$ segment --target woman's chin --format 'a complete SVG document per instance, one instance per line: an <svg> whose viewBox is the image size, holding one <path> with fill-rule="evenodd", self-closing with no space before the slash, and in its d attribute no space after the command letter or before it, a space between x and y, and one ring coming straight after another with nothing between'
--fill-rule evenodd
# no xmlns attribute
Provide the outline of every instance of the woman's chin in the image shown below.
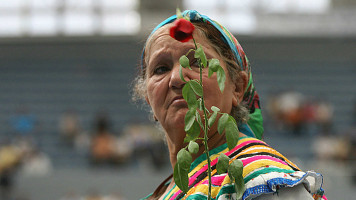
<svg viewBox="0 0 356 200"><path fill-rule="evenodd" d="M184 123L184 118L177 118L179 119L172 120L170 123L170 130L173 130L174 132L179 131L180 131L180 130L184 132L185 122Z"/></svg>
<svg viewBox="0 0 356 200"><path fill-rule="evenodd" d="M184 127L185 123L184 121L185 115L188 110L189 109L180 109L178 110L173 112L173 111L168 115L167 116L166 121L171 127L175 129L180 129L181 127L184 131Z"/></svg>

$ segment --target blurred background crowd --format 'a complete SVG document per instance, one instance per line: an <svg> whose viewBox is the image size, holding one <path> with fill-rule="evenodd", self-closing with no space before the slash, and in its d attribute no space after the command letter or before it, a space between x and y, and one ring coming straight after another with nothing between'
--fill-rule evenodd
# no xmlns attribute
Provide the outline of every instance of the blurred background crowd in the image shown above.
<svg viewBox="0 0 356 200"><path fill-rule="evenodd" d="M115 200L138 199L149 194L162 179L170 174L169 160L161 131L151 120L147 107L131 101L130 90L139 61L144 39L155 25L167 17L173 15L177 6L183 9L195 9L210 16L223 24L235 34L243 47L251 63L256 87L261 99L265 126L265 141L295 162L303 169L321 172L324 176L324 188L329 199L352 199L356 193L356 55L356 3L351 0L238 0L178 0L172 1L152 0L0 0L0 200Z"/></svg>

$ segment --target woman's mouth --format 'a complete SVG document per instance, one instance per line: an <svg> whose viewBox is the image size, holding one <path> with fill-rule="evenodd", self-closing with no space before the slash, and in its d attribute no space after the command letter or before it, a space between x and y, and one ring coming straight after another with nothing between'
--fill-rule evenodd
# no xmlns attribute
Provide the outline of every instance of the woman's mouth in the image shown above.
<svg viewBox="0 0 356 200"><path fill-rule="evenodd" d="M177 106L185 106L185 107L187 106L187 102L186 101L183 97L184 96L177 96L173 98L170 104L170 105Z"/></svg>

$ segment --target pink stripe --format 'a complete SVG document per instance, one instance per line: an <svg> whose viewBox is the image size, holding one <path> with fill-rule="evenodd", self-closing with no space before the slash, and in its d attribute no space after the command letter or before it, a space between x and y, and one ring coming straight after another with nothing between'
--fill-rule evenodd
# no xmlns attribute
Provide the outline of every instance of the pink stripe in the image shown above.
<svg viewBox="0 0 356 200"><path fill-rule="evenodd" d="M212 185L217 186L221 186L221 185L223 181L226 176L227 175L222 175L220 176L215 176L211 177L212 181ZM206 184L207 186L209 184L209 180L208 179L204 181L203 180L202 184Z"/></svg>
<svg viewBox="0 0 356 200"><path fill-rule="evenodd" d="M324 194L322 198L322 199L327 200L328 200L326 196Z"/></svg>
<svg viewBox="0 0 356 200"><path fill-rule="evenodd" d="M212 177L212 184L216 186L221 186L222 183L226 176L227 175L223 175L221 176L216 176Z"/></svg>
<svg viewBox="0 0 356 200"><path fill-rule="evenodd" d="M192 176L189 178L189 185L191 185L196 179L200 174L206 171L207 171L208 167L207 164L205 165L198 171Z"/></svg>
<svg viewBox="0 0 356 200"><path fill-rule="evenodd" d="M179 194L183 191L179 190L176 192L175 193L170 199L170 200L174 200L178 195Z"/></svg>
<svg viewBox="0 0 356 200"><path fill-rule="evenodd" d="M265 143L259 140L253 139L246 141L238 145L230 151L224 154L228 156L230 155L237 150L242 147L251 143L258 143L265 144ZM207 171L207 164L204 166L192 176L189 179L189 185L191 185L196 179L200 174L206 171ZM218 159L218 157L211 162L211 166L213 166L217 163Z"/></svg>
<svg viewBox="0 0 356 200"><path fill-rule="evenodd" d="M218 157L216 158L215 159L211 161L211 166L212 166L216 165L218 161Z"/></svg>
<svg viewBox="0 0 356 200"><path fill-rule="evenodd" d="M267 160L271 160L288 166L288 164L281 160L270 156L256 156L242 160L244 166L245 166L257 160L261 160L262 159Z"/></svg>
<svg viewBox="0 0 356 200"><path fill-rule="evenodd" d="M208 168L207 164L205 165L198 171L192 176L189 179L189 185L191 185L196 179L200 174L206 171L207 171ZM218 160L218 157L216 158L215 159L211 161L211 166L217 165L216 164Z"/></svg>

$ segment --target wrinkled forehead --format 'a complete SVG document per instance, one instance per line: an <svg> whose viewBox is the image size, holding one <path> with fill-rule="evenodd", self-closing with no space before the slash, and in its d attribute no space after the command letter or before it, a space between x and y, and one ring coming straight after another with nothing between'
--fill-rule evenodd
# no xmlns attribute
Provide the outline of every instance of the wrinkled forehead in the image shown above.
<svg viewBox="0 0 356 200"><path fill-rule="evenodd" d="M174 24L170 23L169 23L155 30L155 32L152 32L148 39L147 40L144 49L143 60L144 58L146 62L147 60L147 59L150 55L152 53L151 50L154 45L155 44L161 41L159 40L164 37L171 37L170 34L170 28L174 26ZM193 35L196 41L204 42L206 45L207 46L213 46L211 41L210 41L199 27L196 27L193 33Z"/></svg>
<svg viewBox="0 0 356 200"><path fill-rule="evenodd" d="M229 46L238 62L240 67L245 68L246 68L248 64L242 62L242 58L240 54L240 52L244 52L243 51L241 47L238 43L234 36L224 27L217 22L204 15L202 15L196 11L194 10L187 10L182 13L183 16L188 17L192 23L197 22L201 22L213 25L220 33L223 40ZM158 25L154 29L148 39L144 48L143 47L143 51L141 59L141 67L144 68L144 62L146 50L149 49L147 45L149 45L153 42L148 41L152 39L152 36L156 34L158 30L164 27L169 25L172 26L172 22L173 22L177 19L177 15L173 15L162 22Z"/></svg>
<svg viewBox="0 0 356 200"><path fill-rule="evenodd" d="M172 24L168 24L156 29L156 31L151 33L146 42L145 46L143 50L141 61L141 66L142 68L146 68L146 64L148 63L149 57L151 53L152 44L153 44L162 37L165 36L169 35L169 28L173 26Z"/></svg>
<svg viewBox="0 0 356 200"><path fill-rule="evenodd" d="M146 55L149 55L149 52L153 43L157 42L158 39L164 36L170 35L169 34L169 29L174 25L172 24L168 24L159 28L154 32L151 34L147 40L145 47Z"/></svg>
<svg viewBox="0 0 356 200"><path fill-rule="evenodd" d="M154 32L150 35L146 42L144 49L142 60L142 68L145 68L149 61L149 60L153 53L152 50L155 45L163 42L163 41L167 42L167 39L163 39L164 37L168 37L172 39L172 43L173 42L177 41L171 37L170 34L170 28L174 26L175 25L171 23L163 26L159 28ZM205 43L205 47L207 48L212 46L212 44L206 37L199 28L196 28L193 33L193 35L196 41L199 41ZM187 46L191 46L187 49L191 48L194 48L194 44L189 42L185 43L183 43Z"/></svg>

